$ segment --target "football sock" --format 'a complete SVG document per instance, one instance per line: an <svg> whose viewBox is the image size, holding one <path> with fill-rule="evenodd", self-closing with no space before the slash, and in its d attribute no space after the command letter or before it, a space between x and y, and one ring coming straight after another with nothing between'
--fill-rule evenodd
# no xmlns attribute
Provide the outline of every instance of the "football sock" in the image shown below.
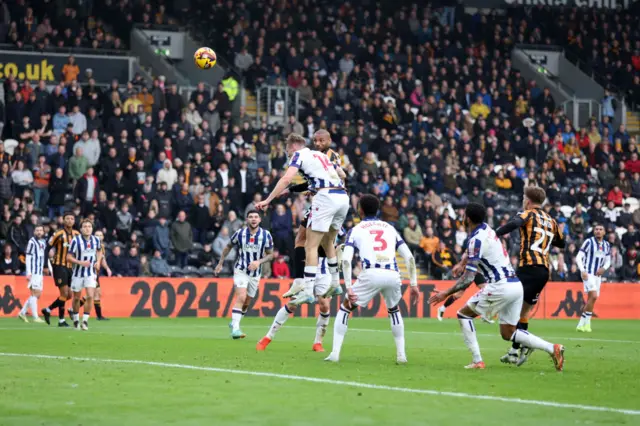
<svg viewBox="0 0 640 426"><path fill-rule="evenodd" d="M327 263L330 275L331 275L331 285L334 287L338 285L339 285L339 281L338 262L337 257L327 259Z"/></svg>
<svg viewBox="0 0 640 426"><path fill-rule="evenodd" d="M31 300L33 297L34 296L30 296L25 302L23 306L20 311L20 315L26 315L29 308L31 304Z"/></svg>
<svg viewBox="0 0 640 426"><path fill-rule="evenodd" d="M103 318L102 313L101 300L100 302L99 300L94 302L94 305L97 318Z"/></svg>
<svg viewBox="0 0 640 426"><path fill-rule="evenodd" d="M587 311L583 312L580 321L580 326L590 324L590 321L592 317L592 312L585 312Z"/></svg>
<svg viewBox="0 0 640 426"><path fill-rule="evenodd" d="M66 298L63 298L59 297L53 301L48 308L46 308L48 312L50 312L55 309L60 307L61 305L64 306L65 301L66 303Z"/></svg>
<svg viewBox="0 0 640 426"><path fill-rule="evenodd" d="M527 331L519 329L515 332L511 338L512 341L520 343L521 345L529 348L543 350L548 353L552 354L554 350L553 344L546 341L532 334Z"/></svg>
<svg viewBox="0 0 640 426"><path fill-rule="evenodd" d="M388 314L390 319L392 332L395 342L397 350L397 354L405 355L405 347L404 326L403 319L400 312L398 307L388 310Z"/></svg>
<svg viewBox="0 0 640 426"><path fill-rule="evenodd" d="M448 307L454 303L457 299L455 296L450 296L444 303L443 307L446 309Z"/></svg>
<svg viewBox="0 0 640 426"><path fill-rule="evenodd" d="M463 338L466 345L470 351L472 355L474 364L482 361L480 350L476 335L475 327L473 323L473 319L462 314L458 312L457 316L459 320L460 326L463 334Z"/></svg>
<svg viewBox="0 0 640 426"><path fill-rule="evenodd" d="M305 292L310 289L313 289L315 284L317 270L317 266L305 266L304 270Z"/></svg>
<svg viewBox="0 0 640 426"><path fill-rule="evenodd" d="M242 310L233 308L232 313L232 322L231 320L232 326L232 330L235 331L239 329L239 325L242 317Z"/></svg>
<svg viewBox="0 0 640 426"><path fill-rule="evenodd" d="M332 353L339 355L341 350L342 345L348 328L348 322L351 311L341 305L335 319L334 324L334 329L333 342Z"/></svg>
<svg viewBox="0 0 640 426"><path fill-rule="evenodd" d="M75 312L73 312L72 317L72 318L74 322L74 323L78 321L79 321L79 313Z"/></svg>
<svg viewBox="0 0 640 426"><path fill-rule="evenodd" d="M517 329L527 331L528 329L528 320L524 321L520 320L517 325ZM512 344L512 349L516 351L519 349L520 349L520 344L514 341Z"/></svg>
<svg viewBox="0 0 640 426"><path fill-rule="evenodd" d="M31 296L31 309L32 317L34 318L38 318L38 298L35 296Z"/></svg>
<svg viewBox="0 0 640 426"><path fill-rule="evenodd" d="M328 312L326 313L320 312L317 319L316 328L316 334L314 344L322 343L330 320L330 313Z"/></svg>
<svg viewBox="0 0 640 426"><path fill-rule="evenodd" d="M83 316L83 322L87 322L87 324L90 316L90 314L88 313L84 313Z"/></svg>
<svg viewBox="0 0 640 426"><path fill-rule="evenodd" d="M285 304L277 313L271 326L267 334L268 339L273 339L278 330L281 328L284 323L288 320L289 316L292 312Z"/></svg>

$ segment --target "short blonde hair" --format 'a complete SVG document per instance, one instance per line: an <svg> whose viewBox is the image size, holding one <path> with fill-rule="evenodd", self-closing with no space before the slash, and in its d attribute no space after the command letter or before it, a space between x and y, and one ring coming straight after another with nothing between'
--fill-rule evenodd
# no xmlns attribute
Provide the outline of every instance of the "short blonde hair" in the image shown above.
<svg viewBox="0 0 640 426"><path fill-rule="evenodd" d="M295 133L291 133L287 138L285 142L287 144L297 144L306 145L306 141L303 136L300 135Z"/></svg>

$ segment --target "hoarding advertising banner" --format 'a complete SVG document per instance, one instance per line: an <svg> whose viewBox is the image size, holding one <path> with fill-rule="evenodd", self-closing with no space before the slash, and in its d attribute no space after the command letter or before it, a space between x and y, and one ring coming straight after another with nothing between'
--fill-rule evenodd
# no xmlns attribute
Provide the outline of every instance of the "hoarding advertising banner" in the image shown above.
<svg viewBox="0 0 640 426"><path fill-rule="evenodd" d="M100 281L105 314L110 317L230 317L234 301L233 280L228 278L110 278L102 277ZM579 318L584 307L585 297L582 283L551 282L546 286L534 311L533 318L542 319L554 319ZM603 283L595 312L596 317L603 319L640 319L640 283ZM284 303L281 296L289 287L292 280L264 279L260 285L259 293L247 312L247 316L262 317L273 317ZM399 306L404 317L424 318L436 317L436 308L430 306L427 301L432 292L446 289L453 285L453 281L419 281L420 299L417 305L410 305L408 283L402 286L403 297ZM0 317L15 317L29 296L26 277L4 276L0 278ZM353 316L387 318L387 309L382 298L378 294L367 307L362 307L354 311ZM44 291L41 304L46 303L59 294L51 277L45 277ZM457 310L477 291L473 286L446 312L445 317L454 318ZM316 304L302 306L295 315L305 317L314 317L318 314ZM332 316L337 312L339 300L335 297L331 302Z"/></svg>

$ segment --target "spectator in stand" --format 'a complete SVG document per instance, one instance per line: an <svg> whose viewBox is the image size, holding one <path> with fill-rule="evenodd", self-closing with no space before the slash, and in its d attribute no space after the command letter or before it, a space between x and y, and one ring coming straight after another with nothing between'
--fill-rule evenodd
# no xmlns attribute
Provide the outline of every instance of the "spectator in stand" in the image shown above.
<svg viewBox="0 0 640 426"><path fill-rule="evenodd" d="M126 259L126 272L124 276L132 277L136 277L141 276L142 270L142 266L137 247L131 247L129 250L128 256Z"/></svg>
<svg viewBox="0 0 640 426"><path fill-rule="evenodd" d="M171 241L176 257L177 264L183 269L187 264L187 260L190 249L191 250L193 243L193 234L191 226L187 220L186 222L187 215L185 211L180 211L177 216L177 218L171 226Z"/></svg>
<svg viewBox="0 0 640 426"><path fill-rule="evenodd" d="M280 279L287 279L291 278L290 270L288 265L285 261L283 254L278 254L275 261L273 263L272 272L274 277Z"/></svg>
<svg viewBox="0 0 640 426"><path fill-rule="evenodd" d="M457 259L453 253L446 245L444 241L442 241L438 244L438 248L432 254L432 262L436 269L432 273L436 279L443 279L444 276L449 274L452 267L457 263Z"/></svg>
<svg viewBox="0 0 640 426"><path fill-rule="evenodd" d="M5 244L3 248L3 257L0 263L0 274L5 275L19 275L21 271L20 268L20 264L17 256L14 252L10 244Z"/></svg>
<svg viewBox="0 0 640 426"><path fill-rule="evenodd" d="M160 250L154 250L153 257L150 262L150 271L153 276L158 277L170 277L170 267L166 260L164 259Z"/></svg>
<svg viewBox="0 0 640 426"><path fill-rule="evenodd" d="M126 258L122 256L121 248L120 245L114 245L111 251L111 254L108 258L108 264L112 271L112 276L121 277L127 276L128 270L128 263Z"/></svg>

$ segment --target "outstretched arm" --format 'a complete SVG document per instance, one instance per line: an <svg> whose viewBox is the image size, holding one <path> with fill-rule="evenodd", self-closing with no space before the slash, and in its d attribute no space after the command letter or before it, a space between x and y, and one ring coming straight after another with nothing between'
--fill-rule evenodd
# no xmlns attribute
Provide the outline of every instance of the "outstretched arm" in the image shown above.
<svg viewBox="0 0 640 426"><path fill-rule="evenodd" d="M218 275L221 271L223 267L225 259L232 249L233 249L234 245L231 241L225 247L220 257L220 259L214 271L215 275Z"/></svg>
<svg viewBox="0 0 640 426"><path fill-rule="evenodd" d="M255 205L258 210L263 210L288 187L291 182L293 178L298 172L298 168L290 165L285 174L277 183L275 187L269 196L265 200L260 202Z"/></svg>
<svg viewBox="0 0 640 426"><path fill-rule="evenodd" d="M469 260L464 273L457 281L453 286L446 290L438 293L430 297L429 302L431 304L437 304L445 300L451 295L464 290L470 286L474 281L475 277L477 273L477 260Z"/></svg>
<svg viewBox="0 0 640 426"><path fill-rule="evenodd" d="M521 216L516 216L506 224L500 227L495 231L497 236L502 236L511 232L521 227L526 222Z"/></svg>

